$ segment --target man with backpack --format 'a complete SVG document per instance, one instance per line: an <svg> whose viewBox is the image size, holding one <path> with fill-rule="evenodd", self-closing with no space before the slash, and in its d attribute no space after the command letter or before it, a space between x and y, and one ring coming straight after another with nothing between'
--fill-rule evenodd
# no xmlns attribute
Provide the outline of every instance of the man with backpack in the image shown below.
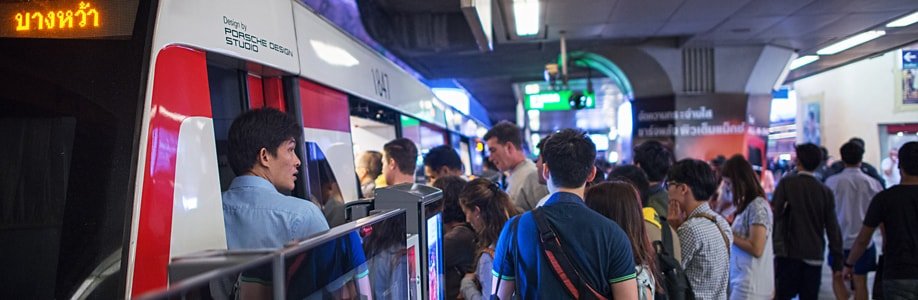
<svg viewBox="0 0 918 300"><path fill-rule="evenodd" d="M630 243L627 236L617 224L587 207L583 201L585 183L595 176L596 169L593 165L595 154L595 145L584 133L573 129L565 129L553 135L543 146L542 155L545 165L541 176L546 178L551 196L545 205L516 217L507 222L502 231L496 247L492 273L495 293L500 299L510 299L515 292L520 299L637 299L636 273Z"/></svg>
<svg viewBox="0 0 918 300"><path fill-rule="evenodd" d="M666 189L670 198L667 222L676 229L681 242L682 266L690 282L695 298L702 299L727 299L727 289L729 281L730 257L729 251L733 236L731 228L727 221L711 209L707 202L718 187L713 171L706 162L692 159L683 159L673 165L667 176Z"/></svg>

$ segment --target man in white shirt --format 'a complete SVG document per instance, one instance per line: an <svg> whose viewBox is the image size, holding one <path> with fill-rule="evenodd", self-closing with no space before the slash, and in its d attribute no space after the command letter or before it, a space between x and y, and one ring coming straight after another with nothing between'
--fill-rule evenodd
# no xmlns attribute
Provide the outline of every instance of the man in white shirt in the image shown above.
<svg viewBox="0 0 918 300"><path fill-rule="evenodd" d="M886 187L891 187L895 185L899 184L901 179L898 164L898 149L891 147L889 151L889 156L883 159L881 163L882 176L883 176L886 182Z"/></svg>
<svg viewBox="0 0 918 300"><path fill-rule="evenodd" d="M483 138L486 142L490 155L490 159L501 172L509 172L508 184L506 190L518 208L524 211L529 211L536 207L539 200L548 194L547 186L539 183L539 176L536 165L526 157L522 145L522 136L520 128L510 122L502 121L489 130Z"/></svg>

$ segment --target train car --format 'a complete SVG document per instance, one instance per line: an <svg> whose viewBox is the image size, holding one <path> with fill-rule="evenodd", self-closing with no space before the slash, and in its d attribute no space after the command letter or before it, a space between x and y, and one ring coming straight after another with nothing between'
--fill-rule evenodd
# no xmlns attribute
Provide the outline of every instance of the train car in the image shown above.
<svg viewBox="0 0 918 300"><path fill-rule="evenodd" d="M171 258L203 249L226 249L221 194L233 177L226 160L226 135L233 118L249 108L272 107L296 116L303 124L303 137L298 150L303 164L294 195L312 200L329 212L332 207L358 198L359 187L354 176L354 136L351 129L352 103L373 104L401 118L411 119L442 138L430 144L457 142L473 161L482 147L476 137L485 125L444 104L422 82L322 18L301 2L286 0L160 0L63 0L0 3L0 15L5 21L0 31L0 137L5 145L0 151L0 246L5 254L0 257L0 298L127 298L167 285L167 265ZM395 132L402 137L401 123Z"/></svg>

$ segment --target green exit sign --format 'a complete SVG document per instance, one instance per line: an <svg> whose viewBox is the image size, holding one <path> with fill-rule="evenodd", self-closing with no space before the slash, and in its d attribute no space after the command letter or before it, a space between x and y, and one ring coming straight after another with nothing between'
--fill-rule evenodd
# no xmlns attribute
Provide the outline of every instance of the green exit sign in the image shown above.
<svg viewBox="0 0 918 300"><path fill-rule="evenodd" d="M559 91L545 91L537 93L524 95L524 106L525 110L556 111L565 111L573 109L569 100L574 93L570 90L563 90ZM586 102L583 108L586 109L595 107L595 95L583 93Z"/></svg>

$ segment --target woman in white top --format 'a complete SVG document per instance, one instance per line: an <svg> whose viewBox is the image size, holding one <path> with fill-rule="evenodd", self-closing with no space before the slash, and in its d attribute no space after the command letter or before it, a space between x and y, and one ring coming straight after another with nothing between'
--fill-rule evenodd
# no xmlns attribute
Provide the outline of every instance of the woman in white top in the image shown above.
<svg viewBox="0 0 918 300"><path fill-rule="evenodd" d="M731 267L730 274L730 299L771 299L774 291L774 275L772 238L773 218L769 203L765 199L765 193L758 180L749 162L742 155L735 155L725 162L723 169L723 183L725 188L730 190L732 199L724 199L733 202L736 209L736 213L732 227L734 236L734 242L730 252Z"/></svg>
<svg viewBox="0 0 918 300"><path fill-rule="evenodd" d="M585 192L585 202L588 207L614 221L620 226L632 242L631 246L636 268L637 280L639 292L639 299L654 299L658 284L657 269L655 259L655 252L646 233L639 193L635 187L630 183L622 181L611 181L592 186Z"/></svg>
<svg viewBox="0 0 918 300"><path fill-rule="evenodd" d="M478 255L474 273L469 273L461 280L460 293L465 300L489 299L493 291L491 284L491 273L494 249L504 224L509 218L518 214L516 207L510 199L509 195L501 190L496 183L484 178L479 178L469 182L459 195L459 201L468 222L476 232L477 236Z"/></svg>

